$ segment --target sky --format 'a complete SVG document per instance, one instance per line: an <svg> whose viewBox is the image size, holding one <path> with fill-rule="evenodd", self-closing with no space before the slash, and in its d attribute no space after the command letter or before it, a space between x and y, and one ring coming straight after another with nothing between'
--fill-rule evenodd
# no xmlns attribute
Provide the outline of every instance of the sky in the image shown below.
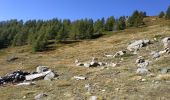
<svg viewBox="0 0 170 100"><path fill-rule="evenodd" d="M170 4L170 0L0 0L0 21L8 20L13 19L23 20L36 19L41 19L46 20L54 18L65 19L69 19L73 20L85 18L92 18L95 20L99 18L105 17L106 18L113 15L117 18L123 15L126 16L131 15L134 10L146 11L148 16L149 15L151 16L158 15L160 11L166 11L168 7Z"/></svg>

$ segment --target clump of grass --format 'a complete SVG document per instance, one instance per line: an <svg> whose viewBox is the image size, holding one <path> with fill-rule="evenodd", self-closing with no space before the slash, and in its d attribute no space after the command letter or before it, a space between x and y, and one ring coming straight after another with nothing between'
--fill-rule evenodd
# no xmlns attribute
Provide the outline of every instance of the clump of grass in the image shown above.
<svg viewBox="0 0 170 100"><path fill-rule="evenodd" d="M170 74L161 74L163 75L159 75L155 78L158 80L170 80Z"/></svg>
<svg viewBox="0 0 170 100"><path fill-rule="evenodd" d="M162 35L154 35L154 38L159 39L163 38L162 37Z"/></svg>
<svg viewBox="0 0 170 100"><path fill-rule="evenodd" d="M125 54L121 56L117 56L114 58L126 58L124 59L134 56L134 54L125 53L127 54Z"/></svg>

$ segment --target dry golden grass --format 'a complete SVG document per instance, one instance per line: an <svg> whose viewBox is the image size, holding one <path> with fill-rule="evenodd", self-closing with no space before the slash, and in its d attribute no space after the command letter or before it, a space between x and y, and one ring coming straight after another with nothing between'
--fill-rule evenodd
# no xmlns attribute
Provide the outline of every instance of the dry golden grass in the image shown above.
<svg viewBox="0 0 170 100"><path fill-rule="evenodd" d="M3 87L2 85L0 88L0 94L1 100L23 100L23 96L26 96L26 100L33 100L34 96L39 93L44 92L50 95L46 98L49 100L86 100L92 95L97 95L100 99L113 100L120 100L124 99L131 100L159 100L163 97L164 100L168 100L170 97L167 92L169 92L168 84L165 82L158 84L153 83L152 81L158 79L155 77L159 74L158 70L163 67L167 67L170 63L168 62L170 56L163 56L157 61L153 60L149 55L150 51L149 51L144 47L139 51L139 55L144 56L145 58L153 61L149 67L155 75L153 77L147 76L137 76L135 72L136 70L136 65L134 64L137 57L137 55L123 57L124 59L120 66L113 68L107 68L103 69L99 68L87 68L75 67L74 60L78 58L82 61L87 61L91 60L91 57L97 57L100 61L119 62L121 58L113 58L111 59L104 57L104 53L113 54L120 50L125 50L129 42L133 40L141 39L145 39L145 38L153 40L153 38L157 37L159 41L164 37L170 35L170 30L167 25L167 21L160 19L155 20L157 21L152 21L151 18L146 18L148 27L127 29L123 31L116 33L109 33L109 36L105 36L98 39L92 40L87 40L65 45L59 47L54 50L40 53L36 53L34 54L30 52L30 48L28 46L18 47L13 47L1 50L0 55L0 75L2 76L12 71L20 69L26 71L34 71L38 65L45 65L59 73L59 77L51 82L43 81L44 80L37 81L35 86L30 86L18 87L11 85ZM149 49L158 51L162 49L162 45L160 42L154 42L154 44L149 45ZM7 63L6 58L12 55L15 55L19 57L19 59L13 62ZM72 78L77 75L81 75L87 77L87 80L81 80L77 81ZM89 84L93 87L90 93L84 88L85 84ZM140 79L146 79L146 82L141 82ZM167 77L166 80L170 80Z"/></svg>

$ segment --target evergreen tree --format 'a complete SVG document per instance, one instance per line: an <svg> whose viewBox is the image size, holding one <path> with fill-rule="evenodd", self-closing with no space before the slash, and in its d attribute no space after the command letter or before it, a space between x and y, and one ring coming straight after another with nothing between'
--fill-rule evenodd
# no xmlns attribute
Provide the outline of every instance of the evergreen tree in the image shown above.
<svg viewBox="0 0 170 100"><path fill-rule="evenodd" d="M120 30L124 30L126 27L126 20L125 16L121 16L119 19L118 24L118 29Z"/></svg>
<svg viewBox="0 0 170 100"><path fill-rule="evenodd" d="M32 48L33 52L42 51L46 50L46 47L48 43L47 39L45 35L46 34L40 34L38 38L37 37L37 41L36 39L34 43L33 42Z"/></svg>
<svg viewBox="0 0 170 100"><path fill-rule="evenodd" d="M104 30L104 19L100 19L102 20L98 19L94 24L94 30L95 34L97 32L103 32Z"/></svg>
<svg viewBox="0 0 170 100"><path fill-rule="evenodd" d="M129 26L132 27L138 27L142 25L144 25L143 18L144 18L143 14L136 10L135 12L134 10L134 14L133 12L132 16L129 17L128 22Z"/></svg>
<svg viewBox="0 0 170 100"><path fill-rule="evenodd" d="M166 12L166 19L168 19L169 21L170 17L170 6L169 6Z"/></svg>
<svg viewBox="0 0 170 100"><path fill-rule="evenodd" d="M114 16L110 16L112 17L107 18L105 26L107 32L108 31L113 31L114 25L115 24L115 20Z"/></svg>
<svg viewBox="0 0 170 100"><path fill-rule="evenodd" d="M165 14L162 10L159 15L159 18L163 18L165 15Z"/></svg>
<svg viewBox="0 0 170 100"><path fill-rule="evenodd" d="M58 40L56 41L62 42L60 41L65 41L68 37L68 33L67 33L65 28L64 25L60 28L60 29L58 33L56 39Z"/></svg>

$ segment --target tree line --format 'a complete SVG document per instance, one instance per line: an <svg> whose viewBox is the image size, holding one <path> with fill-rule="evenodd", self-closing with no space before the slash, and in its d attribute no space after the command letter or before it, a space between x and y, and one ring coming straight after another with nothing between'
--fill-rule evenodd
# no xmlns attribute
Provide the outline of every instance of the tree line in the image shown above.
<svg viewBox="0 0 170 100"><path fill-rule="evenodd" d="M144 25L143 18L146 17L146 12L142 12L135 10L132 15L128 17L122 16L118 18L116 18L113 16L111 16L105 19L105 18L98 19L95 21L92 19L83 19L72 21L68 19L61 20L61 19L56 18L49 20L29 20L25 22L21 20L16 20L16 19L5 21L1 21L0 24L0 48L4 48L10 46L18 46L29 45L32 47L32 51L36 52L39 51L45 51L49 40L56 40L56 42L61 42L69 40L76 40L91 39L96 38L100 36L106 31L117 31L126 29L128 27L138 27L142 25ZM169 12L168 10L167 17Z"/></svg>

